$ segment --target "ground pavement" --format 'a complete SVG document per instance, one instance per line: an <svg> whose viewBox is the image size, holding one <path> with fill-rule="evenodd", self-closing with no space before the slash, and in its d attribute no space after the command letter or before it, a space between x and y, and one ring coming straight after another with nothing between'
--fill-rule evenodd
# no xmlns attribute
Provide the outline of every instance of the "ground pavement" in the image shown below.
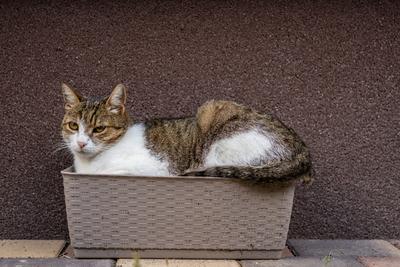
<svg viewBox="0 0 400 267"><path fill-rule="evenodd" d="M71 248L66 241L60 240L4 240L0 241L0 267L22 266L47 267L76 267L80 266L89 267L151 267L293 267L327 267L400 267L400 240L315 240L293 239L288 241L288 245L284 251L282 260L243 260L239 261L231 260L200 260L156 259L75 259Z"/></svg>

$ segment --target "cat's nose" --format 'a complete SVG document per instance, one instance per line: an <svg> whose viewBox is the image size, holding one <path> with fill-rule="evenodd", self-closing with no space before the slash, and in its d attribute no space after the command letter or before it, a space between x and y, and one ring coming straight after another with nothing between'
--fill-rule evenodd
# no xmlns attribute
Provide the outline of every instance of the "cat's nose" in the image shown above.
<svg viewBox="0 0 400 267"><path fill-rule="evenodd" d="M86 142L79 141L77 142L79 146L81 149L85 147L87 144Z"/></svg>

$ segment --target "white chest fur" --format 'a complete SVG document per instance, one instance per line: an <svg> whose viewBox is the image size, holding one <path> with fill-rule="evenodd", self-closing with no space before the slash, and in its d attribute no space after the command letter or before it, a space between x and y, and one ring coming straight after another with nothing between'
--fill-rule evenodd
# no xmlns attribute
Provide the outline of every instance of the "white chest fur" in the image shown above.
<svg viewBox="0 0 400 267"><path fill-rule="evenodd" d="M151 154L150 150L145 146L146 142L144 133L145 129L143 124L134 124L117 143L107 150L98 155L92 159L87 159L75 156L75 170L80 173L103 174L126 174L133 175L156 176L166 176L170 175L168 168L169 165L167 161L164 161Z"/></svg>

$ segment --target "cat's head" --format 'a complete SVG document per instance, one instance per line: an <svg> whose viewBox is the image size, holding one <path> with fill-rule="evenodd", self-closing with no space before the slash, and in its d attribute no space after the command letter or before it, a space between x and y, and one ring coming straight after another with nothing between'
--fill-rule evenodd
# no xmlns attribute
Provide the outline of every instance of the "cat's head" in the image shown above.
<svg viewBox="0 0 400 267"><path fill-rule="evenodd" d="M74 155L79 157L92 158L104 151L114 144L124 135L128 128L130 120L125 108L126 96L126 90L124 85L120 84L114 88L110 96L99 100L89 99L82 96L75 90L69 86L63 83L62 86L62 91L64 99L64 104L65 114L62 123L62 135L66 144Z"/></svg>

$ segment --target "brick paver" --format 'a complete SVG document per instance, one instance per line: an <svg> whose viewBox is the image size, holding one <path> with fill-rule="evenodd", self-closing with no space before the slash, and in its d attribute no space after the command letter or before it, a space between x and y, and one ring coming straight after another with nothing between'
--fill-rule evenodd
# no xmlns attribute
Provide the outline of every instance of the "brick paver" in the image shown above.
<svg viewBox="0 0 400 267"><path fill-rule="evenodd" d="M400 257L400 250L398 249L388 242L383 240L312 240L297 239L288 241L296 252L296 255L307 257L319 256L321 257L331 255L339 257L348 256L392 257Z"/></svg>
<svg viewBox="0 0 400 267"><path fill-rule="evenodd" d="M359 260L365 267L400 267L400 258L398 257L360 257Z"/></svg>
<svg viewBox="0 0 400 267"><path fill-rule="evenodd" d="M142 259L138 262L140 262L140 267L240 267L240 265L237 261L231 260L179 260L153 259L155 260L149 259ZM134 266L134 259L118 259L116 267L130 267Z"/></svg>
<svg viewBox="0 0 400 267"><path fill-rule="evenodd" d="M242 267L364 267L355 257L334 257L330 259L323 258L319 257L292 257L294 258L289 258L278 260L248 260L240 262Z"/></svg>
<svg viewBox="0 0 400 267"><path fill-rule="evenodd" d="M60 259L54 258L52 259L12 259L0 260L0 267L16 267L14 266L23 267L63 267L115 267L115 260L88 260L66 259Z"/></svg>
<svg viewBox="0 0 400 267"><path fill-rule="evenodd" d="M400 240L391 239L393 240L389 240L387 241L391 243L391 244L399 249L400 249Z"/></svg>
<svg viewBox="0 0 400 267"><path fill-rule="evenodd" d="M64 247L66 242L63 240L0 240L0 258L48 258L57 257Z"/></svg>

